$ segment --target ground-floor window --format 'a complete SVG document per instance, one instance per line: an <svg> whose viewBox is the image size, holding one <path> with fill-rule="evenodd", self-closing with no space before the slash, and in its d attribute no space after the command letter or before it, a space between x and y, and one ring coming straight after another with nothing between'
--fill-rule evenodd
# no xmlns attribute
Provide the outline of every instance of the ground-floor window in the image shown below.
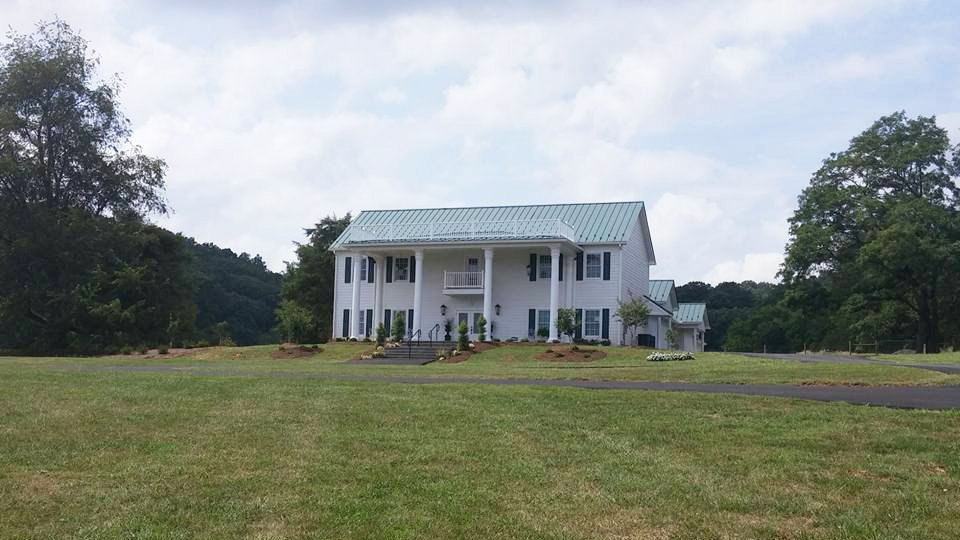
<svg viewBox="0 0 960 540"><path fill-rule="evenodd" d="M601 311L596 309L588 309L584 311L584 328L583 333L585 337L596 338L600 336L601 330Z"/></svg>
<svg viewBox="0 0 960 540"><path fill-rule="evenodd" d="M549 332L550 328L550 310L537 310L537 325L538 335L540 330L545 329Z"/></svg>

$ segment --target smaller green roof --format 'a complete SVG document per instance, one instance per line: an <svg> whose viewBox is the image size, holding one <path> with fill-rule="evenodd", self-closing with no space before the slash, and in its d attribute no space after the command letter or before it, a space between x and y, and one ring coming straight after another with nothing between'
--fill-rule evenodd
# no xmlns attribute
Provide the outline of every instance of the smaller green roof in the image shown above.
<svg viewBox="0 0 960 540"><path fill-rule="evenodd" d="M650 280L649 285L649 298L654 301L662 304L669 302L671 292L673 289L675 284L674 280Z"/></svg>
<svg viewBox="0 0 960 540"><path fill-rule="evenodd" d="M708 325L706 317L706 303L679 303L677 311L674 312L674 318L677 322L682 324L697 323L702 323Z"/></svg>

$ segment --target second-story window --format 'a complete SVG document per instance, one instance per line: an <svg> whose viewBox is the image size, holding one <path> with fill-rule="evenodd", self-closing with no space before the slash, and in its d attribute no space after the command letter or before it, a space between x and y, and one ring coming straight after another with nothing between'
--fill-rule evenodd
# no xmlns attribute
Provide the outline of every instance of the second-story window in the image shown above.
<svg viewBox="0 0 960 540"><path fill-rule="evenodd" d="M394 281L409 281L409 258L403 257L399 257L394 259Z"/></svg>
<svg viewBox="0 0 960 540"><path fill-rule="evenodd" d="M367 266L368 258L362 257L359 262L360 270L360 281L363 282L367 281Z"/></svg>
<svg viewBox="0 0 960 540"><path fill-rule="evenodd" d="M600 279L602 275L602 257L600 253L587 253L585 261L586 278L591 279Z"/></svg>
<svg viewBox="0 0 960 540"><path fill-rule="evenodd" d="M551 276L551 255L540 255L538 262L538 279L549 279Z"/></svg>

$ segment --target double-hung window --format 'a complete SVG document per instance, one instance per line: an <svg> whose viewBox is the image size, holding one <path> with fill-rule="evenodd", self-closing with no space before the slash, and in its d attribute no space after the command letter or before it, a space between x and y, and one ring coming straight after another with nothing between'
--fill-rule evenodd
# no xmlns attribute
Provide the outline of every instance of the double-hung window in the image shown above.
<svg viewBox="0 0 960 540"><path fill-rule="evenodd" d="M405 257L399 257L394 259L394 275L393 277L395 281L409 281L409 258Z"/></svg>
<svg viewBox="0 0 960 540"><path fill-rule="evenodd" d="M538 262L538 279L549 279L551 276L551 255L539 255Z"/></svg>
<svg viewBox="0 0 960 540"><path fill-rule="evenodd" d="M592 309L584 310L584 327L583 334L585 337L598 338L601 332L601 314L600 310Z"/></svg>
<svg viewBox="0 0 960 540"><path fill-rule="evenodd" d="M359 262L360 270L360 282L363 282L367 281L367 269L368 257L362 257Z"/></svg>
<svg viewBox="0 0 960 540"><path fill-rule="evenodd" d="M546 329L549 333L550 325L550 310L537 310L537 324L538 334L540 329Z"/></svg>
<svg viewBox="0 0 960 540"><path fill-rule="evenodd" d="M602 276L602 255L599 253L587 253L585 257L585 273L587 279L600 279Z"/></svg>

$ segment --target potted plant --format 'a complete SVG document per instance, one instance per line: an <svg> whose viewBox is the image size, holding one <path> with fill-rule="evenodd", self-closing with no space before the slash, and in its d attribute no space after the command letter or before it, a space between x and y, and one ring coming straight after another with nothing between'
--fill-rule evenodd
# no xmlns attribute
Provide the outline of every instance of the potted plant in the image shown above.
<svg viewBox="0 0 960 540"><path fill-rule="evenodd" d="M444 326L443 327L445 332L444 341L448 342L451 341L452 319L447 318L444 322Z"/></svg>

